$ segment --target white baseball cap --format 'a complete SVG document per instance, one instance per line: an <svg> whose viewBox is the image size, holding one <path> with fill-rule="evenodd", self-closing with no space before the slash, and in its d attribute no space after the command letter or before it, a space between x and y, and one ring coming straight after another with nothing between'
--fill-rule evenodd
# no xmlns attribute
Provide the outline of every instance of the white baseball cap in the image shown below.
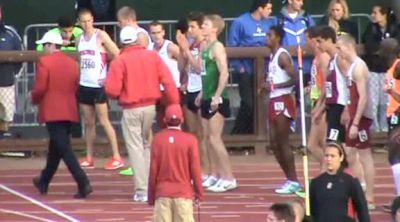
<svg viewBox="0 0 400 222"><path fill-rule="evenodd" d="M122 29L120 32L120 40L122 44L128 44L132 43L136 41L138 37L138 30L136 28L129 26L127 26L123 28Z"/></svg>
<svg viewBox="0 0 400 222"><path fill-rule="evenodd" d="M53 31L48 31L43 35L42 39L36 41L36 44L40 44L51 43L59 45L61 45L63 44L63 40L61 36L62 35Z"/></svg>

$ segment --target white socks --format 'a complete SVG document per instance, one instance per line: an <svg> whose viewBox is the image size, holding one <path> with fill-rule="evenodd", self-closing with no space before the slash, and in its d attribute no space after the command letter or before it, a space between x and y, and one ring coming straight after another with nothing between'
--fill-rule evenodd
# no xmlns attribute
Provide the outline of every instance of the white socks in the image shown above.
<svg viewBox="0 0 400 222"><path fill-rule="evenodd" d="M391 166L394 179L397 195L398 196L400 196L400 163L398 163L396 164Z"/></svg>

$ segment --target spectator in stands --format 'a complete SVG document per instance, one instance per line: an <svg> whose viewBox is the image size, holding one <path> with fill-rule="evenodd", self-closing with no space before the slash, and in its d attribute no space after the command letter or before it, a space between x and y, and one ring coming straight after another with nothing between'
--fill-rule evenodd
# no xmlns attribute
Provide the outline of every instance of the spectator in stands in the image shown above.
<svg viewBox="0 0 400 222"><path fill-rule="evenodd" d="M358 39L358 33L357 24L350 20L350 13L348 5L346 0L331 0L328 7L327 14L320 20L319 25L328 25L335 29L335 30L338 34L339 35L344 34L348 34L352 35L355 39Z"/></svg>
<svg viewBox="0 0 400 222"><path fill-rule="evenodd" d="M164 121L166 122L167 128L156 134L152 144L148 196L150 206L155 204L154 211L154 221L176 222L193 221L193 196L196 202L203 200L203 193L201 177L201 170L198 145L196 137L190 133L182 132L181 125L183 122L183 114L180 105L175 104L167 107Z"/></svg>
<svg viewBox="0 0 400 222"><path fill-rule="evenodd" d="M115 15L116 9L116 0L76 0L76 11L78 12L82 9L88 9L92 12L94 16L95 22L104 22L115 21L116 17Z"/></svg>
<svg viewBox="0 0 400 222"><path fill-rule="evenodd" d="M58 20L58 27L56 27L50 30L51 31L56 33L61 34L61 35L63 39L63 43L60 50L66 52L76 52L77 50L76 44L76 40L83 32L83 30L75 25L75 21L72 18L68 17L60 17ZM81 124L80 122L76 123L70 123L72 124L71 129L71 133L72 137L81 137L82 133L82 129ZM42 44L38 44L36 48L37 51L43 51L44 49Z"/></svg>
<svg viewBox="0 0 400 222"><path fill-rule="evenodd" d="M272 11L272 0L254 0L249 12L244 13L234 20L230 28L227 45L230 47L253 47L266 46L267 33L270 27L277 22L269 17ZM234 78L238 78L239 88L239 94L241 99L240 106L235 122L234 126L231 132L233 134L252 134L254 131L254 76L256 76L253 59L232 59L230 65L233 70Z"/></svg>
<svg viewBox="0 0 400 222"><path fill-rule="evenodd" d="M63 160L78 186L78 191L74 197L77 198L86 198L92 191L88 178L80 166L72 150L70 143L70 131L71 123L79 120L79 114L77 105L76 93L78 89L79 75L79 68L77 62L71 57L63 53L59 50L63 42L61 35L52 31L48 31L41 40L37 41L38 44L43 44L43 49L47 55L40 57L37 64L37 68L36 81L32 91L32 102L39 105L39 122L44 123L50 136L46 167L42 171L40 176L33 179L34 185L41 194L46 194L50 183L59 166L60 160Z"/></svg>
<svg viewBox="0 0 400 222"><path fill-rule="evenodd" d="M332 142L328 142L324 151L324 158L326 169L326 171L312 180L310 184L310 200L311 214L313 217L314 222L324 222L353 221L356 214L359 222L370 222L370 217L368 211L367 202L359 181L349 174L343 171L347 168L346 154L342 145ZM352 211L353 207L355 212Z"/></svg>
<svg viewBox="0 0 400 222"><path fill-rule="evenodd" d="M138 41L139 30L131 26L127 26L120 31L120 40L124 47L120 55L111 63L109 72L106 79L105 86L105 91L111 98L118 99L123 111L121 123L123 134L131 165L135 171L134 177L135 183L135 192L133 200L137 202L147 202L148 198L147 195L150 161L150 145L148 141L150 131L155 115L155 106L156 102L161 96L160 83L164 87L165 93L168 99L168 104L179 104L179 94L176 85L168 68L158 54L154 51L145 49Z"/></svg>
<svg viewBox="0 0 400 222"><path fill-rule="evenodd" d="M10 124L13 120L15 109L15 77L20 71L23 63L16 63L2 62L0 65L0 138L5 137L11 136L9 129ZM6 25L5 24L2 11L2 7L0 4L0 50L22 50L22 42L21 38L13 27Z"/></svg>
<svg viewBox="0 0 400 222"><path fill-rule="evenodd" d="M298 222L294 219L296 218L295 213L291 205L287 203L275 203L269 208L270 212L267 217L267 222Z"/></svg>
<svg viewBox="0 0 400 222"><path fill-rule="evenodd" d="M303 5L303 0L284 0L284 5L281 10L277 17L278 21L277 22L279 27L282 27L285 32L285 34L282 45L284 47L288 47L292 48L288 51L292 54L297 54L296 46L298 45L298 41L297 37L299 36L300 44L302 47L306 44L305 31L309 27L315 26L315 22L309 14L302 9ZM303 82L305 86L309 84L311 70L312 58L308 56L303 58ZM297 82L295 87L296 97L296 102L298 106L300 103L300 93L299 82ZM295 70L298 70L298 56L293 56L293 61ZM295 132L296 126L295 119L291 124L291 130Z"/></svg>
<svg viewBox="0 0 400 222"><path fill-rule="evenodd" d="M391 8L380 2L373 6L371 15L372 21L367 27L363 35L362 43L364 44L365 50L365 54L363 58L369 67L370 73L369 77L370 81L369 85L372 96L373 107L373 129L376 133L382 131L387 133L388 127L386 117L386 112L388 99L388 95L384 92L383 88L385 80L385 73L388 68L388 66L382 56L378 55L378 51L381 41L386 38L393 38L400 39L400 30L399 25L396 24L396 20Z"/></svg>

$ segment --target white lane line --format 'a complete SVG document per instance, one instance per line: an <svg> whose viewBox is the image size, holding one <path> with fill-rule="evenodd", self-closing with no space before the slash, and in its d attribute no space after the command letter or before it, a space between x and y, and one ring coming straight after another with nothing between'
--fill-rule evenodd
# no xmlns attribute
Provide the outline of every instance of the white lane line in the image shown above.
<svg viewBox="0 0 400 222"><path fill-rule="evenodd" d="M0 209L0 212L8 214L16 215L19 216L31 219L38 221L45 222L53 222L55 221L49 220L45 218L40 217L28 214L16 211L4 209Z"/></svg>
<svg viewBox="0 0 400 222"><path fill-rule="evenodd" d="M5 186L2 184L0 184L0 188L14 195L24 199L30 202L55 214L71 222L79 222L79 220L67 215L64 213L36 200L10 188Z"/></svg>

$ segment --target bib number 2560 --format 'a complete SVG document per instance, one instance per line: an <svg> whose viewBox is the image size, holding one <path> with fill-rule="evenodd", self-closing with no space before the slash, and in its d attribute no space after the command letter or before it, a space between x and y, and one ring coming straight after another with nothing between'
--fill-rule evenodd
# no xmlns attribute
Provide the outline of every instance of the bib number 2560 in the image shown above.
<svg viewBox="0 0 400 222"><path fill-rule="evenodd" d="M94 69L95 67L95 62L93 60L89 59L83 59L81 62L81 69Z"/></svg>

